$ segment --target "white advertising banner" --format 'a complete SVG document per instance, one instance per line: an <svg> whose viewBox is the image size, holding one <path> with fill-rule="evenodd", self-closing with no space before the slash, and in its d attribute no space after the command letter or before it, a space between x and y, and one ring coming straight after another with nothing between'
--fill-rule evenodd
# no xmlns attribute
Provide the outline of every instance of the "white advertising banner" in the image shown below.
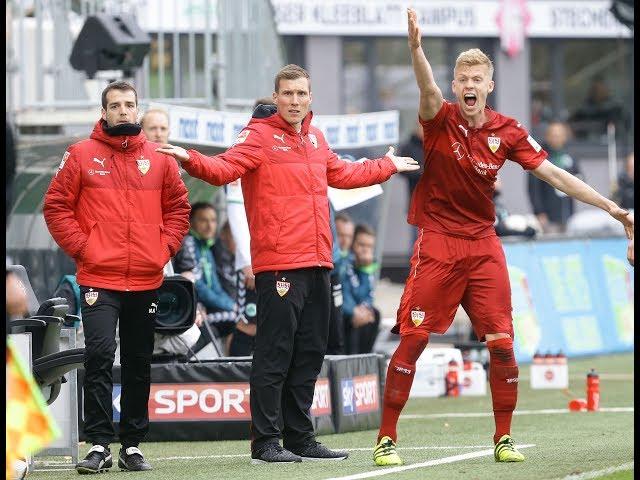
<svg viewBox="0 0 640 480"><path fill-rule="evenodd" d="M406 36L406 8L411 7L416 9L424 36L479 37L499 37L501 30L497 16L505 7L505 0L395 0L271 0L274 9L278 33L286 35L331 35ZM604 38L631 37L632 32L616 20L610 11L611 0L523 0L524 6L530 17L527 32L528 37ZM217 0L139 0L134 7L137 19L142 28L150 32L167 31L199 32L209 28L214 32L217 28Z"/></svg>
<svg viewBox="0 0 640 480"><path fill-rule="evenodd" d="M170 121L170 142L174 142L228 148L251 118L251 113L224 112L213 110L178 106L153 102L148 104L148 108L157 108L167 111ZM399 139L399 114L396 110L346 115L314 115L312 124L321 130L332 149L360 148L381 145L396 145Z"/></svg>
<svg viewBox="0 0 640 480"><path fill-rule="evenodd" d="M411 7L416 10L423 35L428 36L476 37L480 36L499 37L500 31L498 16L506 4L500 0L430 0L426 1L360 0L325 0L318 2L299 0L272 0L276 14L276 22L280 34L311 35L375 35L406 36L406 8ZM617 21L610 10L611 0L537 0L523 2L530 18L527 31L529 37L631 37L631 31Z"/></svg>

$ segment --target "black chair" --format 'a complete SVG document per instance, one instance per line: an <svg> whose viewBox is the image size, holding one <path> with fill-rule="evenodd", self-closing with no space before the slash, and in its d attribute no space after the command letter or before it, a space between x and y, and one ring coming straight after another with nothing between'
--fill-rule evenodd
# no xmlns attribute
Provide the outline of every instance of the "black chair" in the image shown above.
<svg viewBox="0 0 640 480"><path fill-rule="evenodd" d="M40 304L37 299L30 282L25 268L21 265L11 265L6 270L14 273L21 283L25 291L27 299L27 318L17 319L9 321L10 333L31 333L32 345L32 356L31 360L34 376L49 405L58 397L61 388L61 384L66 382L64 374L83 366L84 348L60 351L60 344L61 330L64 323L72 323L79 317L71 315L67 315L68 307L66 299L61 297L51 298Z"/></svg>

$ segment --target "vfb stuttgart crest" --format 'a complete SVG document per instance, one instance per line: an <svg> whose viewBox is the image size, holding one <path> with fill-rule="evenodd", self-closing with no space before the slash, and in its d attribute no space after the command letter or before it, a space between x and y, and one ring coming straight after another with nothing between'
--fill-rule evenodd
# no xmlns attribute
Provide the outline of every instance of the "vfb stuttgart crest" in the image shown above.
<svg viewBox="0 0 640 480"><path fill-rule="evenodd" d="M502 140L498 137L492 135L488 137L488 145L491 151L494 153L497 151L500 145L501 141Z"/></svg>
<svg viewBox="0 0 640 480"><path fill-rule="evenodd" d="M281 281L277 281L276 284L276 289L278 294L282 297L289 291L290 286L290 282L287 282L285 277L283 277Z"/></svg>
<svg viewBox="0 0 640 480"><path fill-rule="evenodd" d="M99 293L97 291L93 291L93 289L90 289L89 292L85 293L85 300L87 304L91 306L92 305L97 301Z"/></svg>
<svg viewBox="0 0 640 480"><path fill-rule="evenodd" d="M411 311L411 319L415 326L419 326L424 320L425 318L425 312L417 309Z"/></svg>
<svg viewBox="0 0 640 480"><path fill-rule="evenodd" d="M145 174L149 171L150 167L150 161L151 160L142 158L137 160L136 159L139 171L144 175Z"/></svg>
<svg viewBox="0 0 640 480"><path fill-rule="evenodd" d="M318 148L318 146L317 137L313 134L308 134L309 139L314 147L314 148Z"/></svg>

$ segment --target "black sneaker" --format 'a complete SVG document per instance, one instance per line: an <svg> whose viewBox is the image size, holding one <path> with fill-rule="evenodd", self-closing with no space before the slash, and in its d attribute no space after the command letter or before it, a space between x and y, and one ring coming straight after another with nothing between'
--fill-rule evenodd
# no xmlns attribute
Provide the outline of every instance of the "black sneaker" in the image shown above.
<svg viewBox="0 0 640 480"><path fill-rule="evenodd" d="M85 458L76 465L76 469L79 474L94 474L106 472L110 468L113 466L111 453L109 449L101 445L94 445L89 451Z"/></svg>
<svg viewBox="0 0 640 480"><path fill-rule="evenodd" d="M141 471L152 470L151 465L145 460L141 451L136 447L130 447L126 448L122 447L119 452L118 466L123 470L136 471Z"/></svg>
<svg viewBox="0 0 640 480"><path fill-rule="evenodd" d="M346 459L348 456L348 452L343 450L332 450L317 441L313 441L300 448L291 449L293 453L300 456L303 461L316 461L333 460L337 461Z"/></svg>
<svg viewBox="0 0 640 480"><path fill-rule="evenodd" d="M261 449L256 452L252 452L252 457L251 464L272 463L289 463L300 462L302 461L301 457L292 453L288 450L284 448L277 443L268 443Z"/></svg>

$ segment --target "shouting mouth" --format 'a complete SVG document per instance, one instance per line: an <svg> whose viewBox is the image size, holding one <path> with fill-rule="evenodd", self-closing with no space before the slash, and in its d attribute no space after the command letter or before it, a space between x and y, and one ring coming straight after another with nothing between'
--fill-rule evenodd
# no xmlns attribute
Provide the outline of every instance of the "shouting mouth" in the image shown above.
<svg viewBox="0 0 640 480"><path fill-rule="evenodd" d="M476 95L473 93L466 93L464 96L464 101L467 106L471 107L475 106L477 99Z"/></svg>

